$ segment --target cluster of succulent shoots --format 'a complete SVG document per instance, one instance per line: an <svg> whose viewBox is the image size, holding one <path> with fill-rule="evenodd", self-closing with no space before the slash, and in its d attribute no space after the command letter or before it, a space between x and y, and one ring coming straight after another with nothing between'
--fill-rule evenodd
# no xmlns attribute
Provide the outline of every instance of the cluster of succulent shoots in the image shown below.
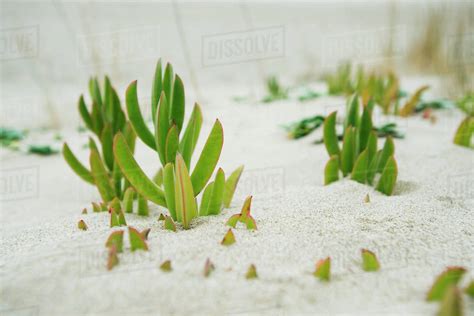
<svg viewBox="0 0 474 316"><path fill-rule="evenodd" d="M209 182L214 172L220 156L223 144L223 129L220 121L216 120L192 172L190 171L192 157L199 137L202 123L202 114L199 104L195 105L186 127L184 129L185 101L185 91L182 81L178 75L174 74L172 65L167 64L163 73L161 59L157 64L152 89L151 112L153 116L153 130L149 129L144 120L139 107L137 92L137 81L132 82L126 92L126 103L129 119L137 135L147 146L156 151L162 167L155 179L148 178L136 161L133 155L133 150L125 134L119 133L115 136L113 144L114 157L122 173L138 193L150 201L168 209L172 220L181 223L184 229L188 229L193 219L198 216L219 214L223 207L229 207L243 168L239 167L226 180L223 169L218 170L213 181ZM201 203L199 208L195 199L203 191Z"/></svg>
<svg viewBox="0 0 474 316"><path fill-rule="evenodd" d="M467 94L461 99L456 102L458 108L462 110L466 115L466 116L460 124L456 131L454 138L454 144L466 147L474 148L474 145L472 141L474 134L474 92L472 92Z"/></svg>
<svg viewBox="0 0 474 316"><path fill-rule="evenodd" d="M100 143L100 150L93 138L89 136L89 144L90 152L89 161L90 169L84 166L76 157L71 150L67 143L64 143L62 152L66 161L71 168L80 178L89 183L96 186L104 203L106 204L115 198L122 199L127 189L130 188L130 184L124 177L115 161L113 153L113 137L119 133L124 136L129 148L134 151L136 135L123 110L116 90L112 86L109 79L105 77L103 94L96 78L89 80L89 89L92 102L91 110L89 111L83 96L80 96L78 104L79 112L86 127L96 136Z"/></svg>
<svg viewBox="0 0 474 316"><path fill-rule="evenodd" d="M267 87L268 95L263 98L261 102L267 103L279 100L283 100L288 98L288 89L283 87L275 76L272 76L267 79L266 83Z"/></svg>
<svg viewBox="0 0 474 316"><path fill-rule="evenodd" d="M356 93L349 99L346 118L344 124L344 134L342 142L342 150L339 146L338 138L336 132L336 112L331 113L324 121L324 142L330 158L325 167L325 185L329 184L338 180L341 172L344 177L349 176L351 179L364 184L374 185L376 175L380 173L381 175L376 186L377 190L387 195L391 195L395 186L398 171L396 162L394 156L394 145L393 140L390 136L386 138L383 148L379 150L377 148L377 136L372 127L372 112L374 104L373 101L369 101L367 105L363 106L363 112L359 118L360 104L358 95Z"/></svg>

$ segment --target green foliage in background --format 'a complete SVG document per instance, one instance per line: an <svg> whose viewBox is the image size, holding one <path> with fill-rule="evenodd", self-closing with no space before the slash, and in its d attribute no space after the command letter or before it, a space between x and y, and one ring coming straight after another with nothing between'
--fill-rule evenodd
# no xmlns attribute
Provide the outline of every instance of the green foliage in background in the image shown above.
<svg viewBox="0 0 474 316"><path fill-rule="evenodd" d="M467 115L460 124L456 131L454 139L454 143L461 146L467 147L474 148L474 145L472 141L474 133L474 92L472 92L467 94L462 98L456 102L457 107L463 111Z"/></svg>

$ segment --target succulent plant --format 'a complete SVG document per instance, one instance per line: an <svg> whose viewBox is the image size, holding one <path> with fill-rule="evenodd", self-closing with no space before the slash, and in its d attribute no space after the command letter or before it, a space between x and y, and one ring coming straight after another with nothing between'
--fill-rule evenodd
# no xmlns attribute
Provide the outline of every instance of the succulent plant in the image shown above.
<svg viewBox="0 0 474 316"><path fill-rule="evenodd" d="M109 79L105 76L104 90L102 94L99 85L98 80L94 78L89 81L89 88L92 101L92 106L89 112L83 96L81 95L78 102L79 113L86 127L98 138L101 147L101 151L91 136L89 140L90 156L89 161L90 169L84 166L76 157L71 150L67 143L64 143L62 152L65 160L74 172L83 180L97 187L103 201L107 203L111 201L116 197L122 199L124 192L130 185L125 179L121 173L115 161L113 153L113 137L118 133L123 134L129 147L133 152L135 145L135 134L122 109L118 95L116 91L111 84Z"/></svg>
<svg viewBox="0 0 474 316"><path fill-rule="evenodd" d="M247 197L242 208L241 213L233 215L229 219L226 223L226 225L230 226L234 228L235 228L238 223L240 222L246 225L247 229L252 230L256 230L257 228L256 223L252 216L250 214L252 196L248 196L250 197Z"/></svg>
<svg viewBox="0 0 474 316"><path fill-rule="evenodd" d="M122 253L124 250L124 230L119 230L111 233L106 241L105 246L108 250L107 270L110 270L114 267L119 263L118 253ZM128 228L128 232L130 244L130 250L133 252L137 250L141 250L148 251L148 247L146 241L150 229L146 229L141 233L134 228L129 226Z"/></svg>
<svg viewBox="0 0 474 316"><path fill-rule="evenodd" d="M115 136L113 149L115 158L122 172L137 192L148 200L156 204L167 208L172 219L182 224L185 229L189 229L192 219L200 215L210 215L220 213L222 207L230 204L242 167L234 171L237 175L229 178L227 183L222 168L217 171L215 181L208 183L217 165L223 144L223 130L220 121L216 120L209 135L198 160L191 173L191 161L200 133L202 121L201 109L196 103L185 129L184 126L185 102L185 93L183 83L179 76L174 74L172 66L168 63L163 74L162 70L161 59L157 64L152 91L152 111L154 128L153 133L147 126L140 111L137 93L137 81L132 82L127 89L126 95L127 111L133 128L140 139L148 146L157 152L162 168L155 177L155 181L146 175L133 157L133 149L129 145L124 134L119 133ZM196 197L204 190L200 209L198 209Z"/></svg>
<svg viewBox="0 0 474 316"><path fill-rule="evenodd" d="M463 314L462 296L460 290L455 286L449 286L449 287L444 295L440 305L440 308L437 314L439 316L462 316Z"/></svg>
<svg viewBox="0 0 474 316"><path fill-rule="evenodd" d="M314 276L318 278L322 281L329 281L330 279L331 265L331 261L330 257L325 258L327 259L322 259L318 261L316 265L316 269L314 273Z"/></svg>
<svg viewBox="0 0 474 316"><path fill-rule="evenodd" d="M454 143L461 146L472 148L474 148L474 145L472 141L474 133L474 93L467 94L461 99L456 103L459 109L460 109L467 115L460 124L456 131L454 139Z"/></svg>
<svg viewBox="0 0 474 316"><path fill-rule="evenodd" d="M287 99L288 97L288 89L282 87L278 80L275 76L272 76L268 78L266 82L267 86L268 95L263 98L261 102L267 103L279 100Z"/></svg>
<svg viewBox="0 0 474 316"><path fill-rule="evenodd" d="M256 271L256 266L253 264L251 264L248 269L245 276L247 280L248 279L254 279L258 278L257 269Z"/></svg>
<svg viewBox="0 0 474 316"><path fill-rule="evenodd" d="M78 227L80 230L84 230L84 231L88 229L88 227L84 220L81 219L78 223Z"/></svg>
<svg viewBox="0 0 474 316"><path fill-rule="evenodd" d="M160 269L165 272L170 272L172 271L172 267L171 262L170 260L168 260L164 261L160 266Z"/></svg>
<svg viewBox="0 0 474 316"><path fill-rule="evenodd" d="M387 195L392 195L397 177L397 166L394 156L394 144L391 136L387 137L383 148L377 151L377 137L375 133L372 129L372 124L371 111L369 106L364 106L362 115L359 118L359 99L357 93L350 99L346 119L344 124L345 128L342 147L340 150L335 126L336 122L336 112L331 113L326 119L324 123L324 142L330 158L325 167L325 183L326 185L338 180L340 171L344 177L350 175L351 179L364 184L367 183L372 185L376 174L381 174L375 189Z"/></svg>
<svg viewBox="0 0 474 316"><path fill-rule="evenodd" d="M215 266L214 265L210 260L208 257L205 263L204 269L204 273L203 273L205 277L209 277L210 273L215 270Z"/></svg>
<svg viewBox="0 0 474 316"><path fill-rule="evenodd" d="M450 286L456 286L466 272L466 269L462 267L449 267L439 275L428 292L426 298L427 301L441 301L445 295L448 290Z"/></svg>
<svg viewBox="0 0 474 316"><path fill-rule="evenodd" d="M368 272L377 271L380 269L380 264L376 256L372 251L365 249L361 249L362 262L362 266L363 270Z"/></svg>
<svg viewBox="0 0 474 316"><path fill-rule="evenodd" d="M229 229L225 235L221 242L221 244L225 246L229 246L235 243L235 237L232 231L232 229Z"/></svg>

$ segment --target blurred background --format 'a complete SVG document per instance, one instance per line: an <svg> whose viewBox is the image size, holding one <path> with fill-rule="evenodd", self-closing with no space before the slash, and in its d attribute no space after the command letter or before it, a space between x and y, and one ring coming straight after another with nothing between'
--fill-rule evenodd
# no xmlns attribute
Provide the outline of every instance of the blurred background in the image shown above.
<svg viewBox="0 0 474 316"><path fill-rule="evenodd" d="M80 121L76 105L80 93L87 95L88 77L109 75L122 98L127 85L137 78L143 108L148 110L150 101L150 86L157 58L172 62L176 71L183 77L187 90L189 107L194 99L206 107L206 101L224 92L228 95L259 95L264 88L266 77L276 75L285 83L313 82L345 61L372 67L395 69L400 76L420 78L435 84L437 93L442 96L455 98L473 89L474 43L474 1L359 1L347 3L340 1L225 1L17 1L1 0L0 63L1 70L0 125L21 128L47 127L52 128L76 128Z"/></svg>

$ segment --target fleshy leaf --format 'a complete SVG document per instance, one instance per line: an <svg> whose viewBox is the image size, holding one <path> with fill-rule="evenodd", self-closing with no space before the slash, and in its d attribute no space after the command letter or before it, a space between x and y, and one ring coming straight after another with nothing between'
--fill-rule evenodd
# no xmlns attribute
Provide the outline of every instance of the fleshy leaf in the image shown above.
<svg viewBox="0 0 474 316"><path fill-rule="evenodd" d="M348 108L347 114L345 119L344 126L345 129L350 126L354 127L358 127L359 126L358 122L359 118L359 98L357 93L356 93L349 99Z"/></svg>
<svg viewBox="0 0 474 316"><path fill-rule="evenodd" d="M91 172L78 160L72 152L67 144L68 143L64 143L62 152L64 158L72 170L82 179L87 182L91 184L95 184L94 179Z"/></svg>
<svg viewBox="0 0 474 316"><path fill-rule="evenodd" d="M164 227L166 230L170 230L174 232L176 232L176 226L173 220L170 216L165 216L164 223Z"/></svg>
<svg viewBox="0 0 474 316"><path fill-rule="evenodd" d="M156 66L155 71L154 79L152 89L152 118L156 117L156 111L159 99L161 95L162 91L162 68L161 59L159 59Z"/></svg>
<svg viewBox="0 0 474 316"><path fill-rule="evenodd" d="M193 191L193 186L190 178L184 161L182 157L178 154L176 158L175 173L175 203L177 219L182 224L185 229L188 229L193 218L198 217L197 207L195 199L195 195Z"/></svg>
<svg viewBox="0 0 474 316"><path fill-rule="evenodd" d="M133 213L133 205L135 194L135 190L131 187L130 187L125 191L123 200L124 210L127 213Z"/></svg>
<svg viewBox="0 0 474 316"><path fill-rule="evenodd" d="M104 202L111 201L115 196L114 189L108 175L108 173L105 168L99 155L96 150L91 150L90 157L90 162L92 174L94 178L95 183Z"/></svg>
<svg viewBox="0 0 474 316"><path fill-rule="evenodd" d="M360 123L358 139L358 152L360 153L364 150L366 149L369 140L370 134L372 131L372 127L373 127L371 115L369 108L366 106L364 108Z"/></svg>
<svg viewBox="0 0 474 316"><path fill-rule="evenodd" d="M390 157L394 155L395 149L394 143L393 142L393 138L390 136L388 136L385 141L384 146L382 150L380 158L378 161L376 172L382 172L384 169Z"/></svg>
<svg viewBox="0 0 474 316"><path fill-rule="evenodd" d="M250 214L251 204L252 200L252 196L248 196L244 202L242 209L240 214L236 214L230 217L226 224L227 225L232 227L235 228L238 222L241 222L245 224L248 230L256 230L257 228L256 222Z"/></svg>
<svg viewBox="0 0 474 316"><path fill-rule="evenodd" d="M158 218L158 221L164 221L165 219L165 215L162 213L161 212Z"/></svg>
<svg viewBox="0 0 474 316"><path fill-rule="evenodd" d="M314 273L314 276L318 278L322 281L329 281L330 279L331 264L331 260L329 256L328 258L319 260L316 265L316 269Z"/></svg>
<svg viewBox="0 0 474 316"><path fill-rule="evenodd" d="M335 155L339 156L340 152L336 130L336 118L337 112L335 111L330 114L324 121L324 126L323 130L324 136L324 143L328 152L329 156L333 156Z"/></svg>
<svg viewBox="0 0 474 316"><path fill-rule="evenodd" d="M114 152L116 161L120 167L121 171L137 191L147 199L159 205L166 207L166 204L163 191L151 180L147 177L134 158L122 134L118 133L115 137L114 144Z"/></svg>
<svg viewBox="0 0 474 316"><path fill-rule="evenodd" d="M351 175L351 179L360 183L365 184L365 183L367 179L368 159L368 151L366 148L359 156L356 161L353 168Z"/></svg>
<svg viewBox="0 0 474 316"><path fill-rule="evenodd" d="M369 272L374 271L378 271L380 268L380 264L374 253L366 249L362 249L361 251L362 259L362 266L363 270Z"/></svg>
<svg viewBox="0 0 474 316"><path fill-rule="evenodd" d="M195 148L200 133L202 122L202 115L201 110L198 104L196 103L190 118L179 146L179 150L182 155L188 169L190 168L191 158Z"/></svg>
<svg viewBox="0 0 474 316"><path fill-rule="evenodd" d="M117 250L115 246L113 244L112 246L107 249L109 249L108 253L107 268L109 271L115 267L119 262L119 260L117 254Z"/></svg>
<svg viewBox="0 0 474 316"><path fill-rule="evenodd" d="M224 191L225 181L225 177L224 172L220 167L212 186L212 190L209 196L208 204L204 206L207 211L205 215L216 215L220 213L222 208L222 202Z"/></svg>
<svg viewBox="0 0 474 316"><path fill-rule="evenodd" d="M102 211L100 205L94 202L92 202L93 212L100 212Z"/></svg>
<svg viewBox="0 0 474 316"><path fill-rule="evenodd" d="M170 162L173 163L175 162L176 152L177 154L179 143L179 139L178 130L176 126L177 125L172 125L168 132L168 134L166 138L165 151L165 155L166 163Z"/></svg>
<svg viewBox="0 0 474 316"><path fill-rule="evenodd" d="M81 219L78 223L78 227L80 230L84 230L84 231L88 229L88 227L84 221L84 220Z"/></svg>
<svg viewBox="0 0 474 316"><path fill-rule="evenodd" d="M327 185L338 180L339 180L339 159L337 155L332 155L334 156L331 156L325 167L325 172L324 170L325 177L324 184Z"/></svg>
<svg viewBox="0 0 474 316"><path fill-rule="evenodd" d="M466 269L462 267L449 267L438 276L427 294L426 301L438 301L442 300L450 286L456 286L466 271Z"/></svg>
<svg viewBox="0 0 474 316"><path fill-rule="evenodd" d="M153 177L153 182L159 186L160 188L163 184L163 168L160 168L155 174Z"/></svg>
<svg viewBox="0 0 474 316"><path fill-rule="evenodd" d="M414 113L417 104L419 103L421 96L429 87L430 86L426 85L421 87L420 87L405 104L399 111L399 115L403 117L406 117Z"/></svg>
<svg viewBox="0 0 474 316"><path fill-rule="evenodd" d="M116 196L109 204L110 209L112 209L118 214L121 210L121 205L120 201Z"/></svg>
<svg viewBox="0 0 474 316"><path fill-rule="evenodd" d="M226 223L226 225L230 226L234 228L235 228L240 219L241 215L239 214L235 214L230 217Z"/></svg>
<svg viewBox="0 0 474 316"><path fill-rule="evenodd" d="M396 162L393 156L391 156L387 162L380 178L377 186L376 189L377 190L387 195L392 195L396 182L397 178L398 170Z"/></svg>
<svg viewBox="0 0 474 316"><path fill-rule="evenodd" d="M108 122L104 127L102 131L100 139L100 143L102 144L102 153L104 160L105 164L110 172L111 171L113 170L114 161L113 156L113 137L112 126Z"/></svg>
<svg viewBox="0 0 474 316"><path fill-rule="evenodd" d="M193 191L196 197L205 186L214 171L215 167L217 163L222 149L223 143L223 131L222 126L219 120L216 121L210 133L199 158L193 171L191 175L191 179L193 186Z"/></svg>
<svg viewBox="0 0 474 316"><path fill-rule="evenodd" d="M224 207L228 208L231 204L237 185L243 171L244 167L243 165L242 165L232 172L232 173L228 178L225 183L225 186L223 200Z"/></svg>
<svg viewBox="0 0 474 316"><path fill-rule="evenodd" d="M474 298L474 281L471 281L468 285L464 290L465 293L472 298Z"/></svg>
<svg viewBox="0 0 474 316"><path fill-rule="evenodd" d="M162 92L159 101L158 105L158 109L155 120L155 142L158 154L162 165L166 165L166 141L168 134L170 126L169 117L169 104L166 96L164 92Z"/></svg>
<svg viewBox="0 0 474 316"><path fill-rule="evenodd" d="M232 229L229 229L225 235L222 241L221 240L221 244L225 246L229 246L235 243L235 237L232 231Z"/></svg>
<svg viewBox="0 0 474 316"><path fill-rule="evenodd" d="M440 308L437 314L439 316L462 316L463 314L462 302L462 298L461 294L459 290L456 286L450 285L446 291L442 299L441 303Z"/></svg>
<svg viewBox="0 0 474 316"><path fill-rule="evenodd" d="M143 216L149 216L149 209L147 200L142 195L138 195L138 215Z"/></svg>
<svg viewBox="0 0 474 316"><path fill-rule="evenodd" d="M466 147L470 147L471 145L471 141L473 137L474 133L474 117L472 116L467 116L461 123L457 129L455 135L453 143L458 145Z"/></svg>
<svg viewBox="0 0 474 316"><path fill-rule="evenodd" d="M171 261L169 260L164 261L160 266L160 269L165 272L171 272L172 270Z"/></svg>
<svg viewBox="0 0 474 316"><path fill-rule="evenodd" d="M345 177L348 174L352 171L355 158L356 145L355 132L355 128L350 126L346 128L344 135L343 146L341 156L341 169Z"/></svg>
<svg viewBox="0 0 474 316"><path fill-rule="evenodd" d="M82 212L80 213L83 214L87 214L88 212L87 213L87 208L83 208Z"/></svg>
<svg viewBox="0 0 474 316"><path fill-rule="evenodd" d="M184 119L185 109L185 93L183 84L181 78L177 75L175 75L173 94L170 112L171 121L177 126L178 134L182 129Z"/></svg>
<svg viewBox="0 0 474 316"><path fill-rule="evenodd" d="M212 193L214 184L214 182L209 182L204 191L202 195L201 202L199 209L199 214L200 216L204 216L209 215L208 210L208 208Z"/></svg>
<svg viewBox="0 0 474 316"><path fill-rule="evenodd" d="M165 165L163 173L163 181L164 191L167 207L170 214L173 219L177 219L176 215L175 202L175 181L174 166L171 162Z"/></svg>
<svg viewBox="0 0 474 316"><path fill-rule="evenodd" d="M131 248L131 251L139 250L139 249L143 250L148 251L148 247L145 240L142 236L136 229L132 227L128 227L129 231L129 236Z"/></svg>
<svg viewBox="0 0 474 316"><path fill-rule="evenodd" d="M121 211L118 214L118 221L120 226L127 226L127 225L124 213L125 212Z"/></svg>
<svg viewBox="0 0 474 316"><path fill-rule="evenodd" d="M115 231L111 233L108 238L105 245L108 248L114 246L115 246L118 253L124 252L123 251L123 238L124 232L122 231Z"/></svg>
<svg viewBox="0 0 474 316"><path fill-rule="evenodd" d="M253 264L251 264L248 269L245 276L247 280L248 279L253 279L258 278L257 272L256 270L256 266Z"/></svg>
<svg viewBox="0 0 474 316"><path fill-rule="evenodd" d="M110 227L113 227L120 226L119 217L115 210L111 209L110 216Z"/></svg>
<svg viewBox="0 0 474 316"><path fill-rule="evenodd" d="M88 129L94 132L94 128L93 124L92 119L89 112L88 111L84 101L83 95L81 95L78 102L78 106L79 112L83 121Z"/></svg>
<svg viewBox="0 0 474 316"><path fill-rule="evenodd" d="M137 81L133 81L127 89L126 94L126 104L128 116L131 123L137 135L146 145L155 150L156 150L155 139L149 128L147 126L141 113L137 95Z"/></svg>
<svg viewBox="0 0 474 316"><path fill-rule="evenodd" d="M211 272L215 270L215 267L213 263L211 262L209 258L208 258L205 263L204 270L204 275L207 279L211 273Z"/></svg>

